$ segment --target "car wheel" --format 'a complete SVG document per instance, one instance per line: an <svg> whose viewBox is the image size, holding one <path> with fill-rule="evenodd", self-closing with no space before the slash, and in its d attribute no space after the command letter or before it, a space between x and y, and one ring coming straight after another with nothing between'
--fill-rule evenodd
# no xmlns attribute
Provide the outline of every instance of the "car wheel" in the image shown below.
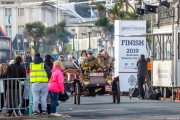
<svg viewBox="0 0 180 120"><path fill-rule="evenodd" d="M74 94L74 104L76 104L76 94Z"/></svg>
<svg viewBox="0 0 180 120"><path fill-rule="evenodd" d="M75 97L76 101L76 105L77 103L79 106L80 102L80 86L78 82L77 81L75 86L76 94L76 99Z"/></svg>
<svg viewBox="0 0 180 120"><path fill-rule="evenodd" d="M119 81L116 81L116 95L115 93L117 103L120 103L120 90Z"/></svg>

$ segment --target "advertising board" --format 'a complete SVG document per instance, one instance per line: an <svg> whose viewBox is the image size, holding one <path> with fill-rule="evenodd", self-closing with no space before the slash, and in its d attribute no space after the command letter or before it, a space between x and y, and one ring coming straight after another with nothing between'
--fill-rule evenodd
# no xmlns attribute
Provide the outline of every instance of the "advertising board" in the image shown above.
<svg viewBox="0 0 180 120"><path fill-rule="evenodd" d="M153 61L153 86L165 87L169 87L173 86L171 84L171 62L170 60L168 61Z"/></svg>
<svg viewBox="0 0 180 120"><path fill-rule="evenodd" d="M140 54L146 54L146 36L141 35L146 33L146 21L140 20L128 21L127 19L126 21L116 20L115 23L115 76L119 76L120 78L120 91L129 91L129 88L132 88L135 84L133 85L128 82L128 81L131 75L132 76L137 79L136 77L137 73L136 74L137 70L136 64L139 59Z"/></svg>

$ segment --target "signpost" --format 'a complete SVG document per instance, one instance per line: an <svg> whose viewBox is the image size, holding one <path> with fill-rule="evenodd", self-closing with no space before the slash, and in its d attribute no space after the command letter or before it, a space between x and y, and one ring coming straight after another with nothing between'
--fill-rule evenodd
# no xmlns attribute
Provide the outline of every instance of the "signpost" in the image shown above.
<svg viewBox="0 0 180 120"><path fill-rule="evenodd" d="M144 34L146 34L146 21L144 20L137 20L131 21L125 20L127 21L116 20L115 23L115 60L115 76L119 76L120 78L120 91L124 91L125 92L130 90L128 89L134 87L135 84L137 80L137 69L136 64L139 59L139 56L142 54L146 55L146 36L141 35Z"/></svg>

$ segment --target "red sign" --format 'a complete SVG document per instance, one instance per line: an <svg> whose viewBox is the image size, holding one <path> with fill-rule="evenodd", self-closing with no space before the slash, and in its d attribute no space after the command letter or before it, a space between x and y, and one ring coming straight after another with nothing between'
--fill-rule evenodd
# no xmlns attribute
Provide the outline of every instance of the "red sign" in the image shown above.
<svg viewBox="0 0 180 120"><path fill-rule="evenodd" d="M104 74L102 73L90 73L87 75L92 76L104 76Z"/></svg>
<svg viewBox="0 0 180 120"><path fill-rule="evenodd" d="M110 86L108 85L105 86L105 91L108 92L110 91Z"/></svg>

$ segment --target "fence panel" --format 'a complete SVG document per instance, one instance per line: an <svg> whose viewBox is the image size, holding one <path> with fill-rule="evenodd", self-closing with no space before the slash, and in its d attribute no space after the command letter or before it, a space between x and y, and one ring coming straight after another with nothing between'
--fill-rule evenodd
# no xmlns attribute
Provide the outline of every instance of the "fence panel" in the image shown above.
<svg viewBox="0 0 180 120"><path fill-rule="evenodd" d="M145 36L147 37L146 49L147 51L147 57L153 57L154 60L170 60L171 58L171 51L172 53L171 49L172 39L172 34L170 33L166 33L168 34L154 34Z"/></svg>
<svg viewBox="0 0 180 120"><path fill-rule="evenodd" d="M29 100L28 102L29 96L29 91L25 89L30 89L26 87L30 86L29 85L29 79L25 78L8 78L6 79L0 79L0 94L1 92L0 99L1 103L0 106L0 110L3 111L9 112L13 112L15 116L18 116L19 114L21 117L23 112L24 114L25 108L26 110L29 104Z"/></svg>

